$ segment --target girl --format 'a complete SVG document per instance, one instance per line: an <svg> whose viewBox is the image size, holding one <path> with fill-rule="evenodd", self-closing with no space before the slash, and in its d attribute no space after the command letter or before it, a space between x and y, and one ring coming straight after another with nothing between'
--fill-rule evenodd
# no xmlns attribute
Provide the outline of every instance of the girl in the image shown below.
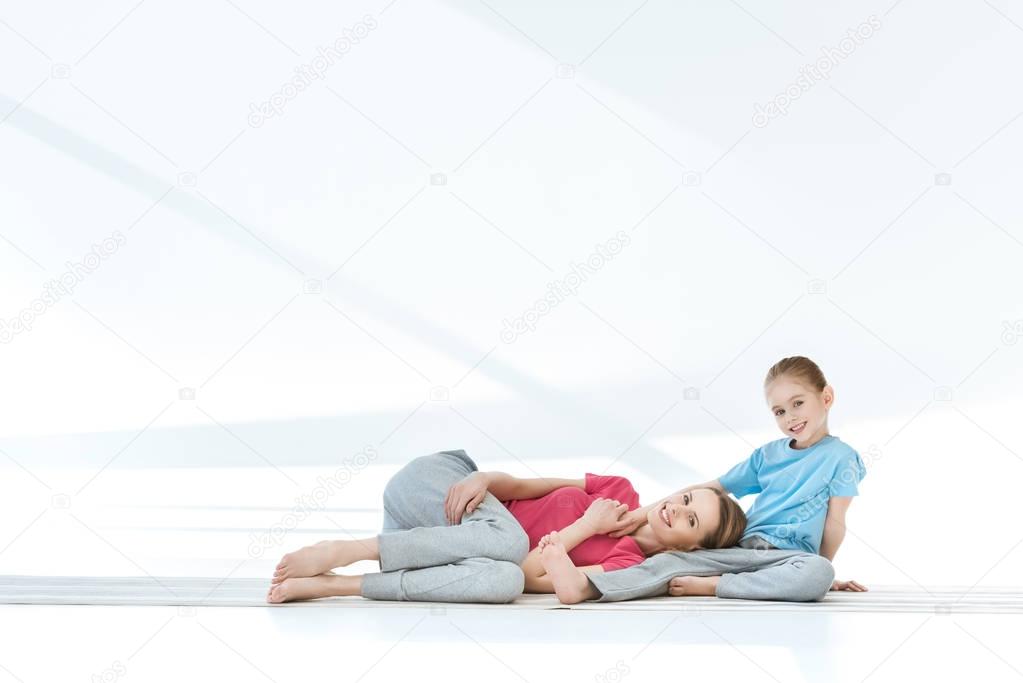
<svg viewBox="0 0 1023 683"><path fill-rule="evenodd" d="M464 450L440 452L414 459L391 478L384 490L384 533L370 539L324 541L284 556L275 571L266 600L273 603L340 595L360 595L372 599L456 602L509 602L520 595L524 587L534 592L553 592L553 584L546 577L535 546L542 534L554 528L563 531L567 557L572 552L586 574L629 566L665 550L687 551L702 547L725 547L736 544L746 524L741 507L717 489L695 488L678 501L649 509L629 533L613 540L606 533L620 528L622 515L640 504L636 493L626 478L591 475L579 480L517 479L501 473L481 473ZM383 571L360 576L334 575L328 570L360 560L378 560Z"/></svg>
<svg viewBox="0 0 1023 683"><path fill-rule="evenodd" d="M784 437L757 448L747 460L740 462L719 478L681 490L669 500L698 487L707 487L741 497L751 493L759 493L748 513L748 524L738 546L758 550L788 549L812 553L832 561L845 535L845 514L866 471L857 452L828 431L827 417L834 400L834 392L816 363L806 357L796 356L783 359L769 369L764 384L766 401ZM538 543L542 561L560 599L565 603L594 598L600 594L573 565L559 534L552 534ZM670 595L718 595L721 575L673 577L667 587ZM616 534L627 533L642 521L650 506L627 513L628 520ZM854 581L832 581L831 590L866 591L866 587Z"/></svg>

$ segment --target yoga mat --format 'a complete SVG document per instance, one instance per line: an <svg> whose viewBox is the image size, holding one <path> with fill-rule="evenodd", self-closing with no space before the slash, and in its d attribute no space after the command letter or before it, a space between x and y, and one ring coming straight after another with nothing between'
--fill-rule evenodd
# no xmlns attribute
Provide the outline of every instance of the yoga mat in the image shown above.
<svg viewBox="0 0 1023 683"><path fill-rule="evenodd" d="M822 601L803 603L723 599L710 597L656 598L610 603L587 602L575 605L561 605L553 595L524 595L509 604L448 603L375 601L356 597L332 598L273 605L264 602L269 580L257 578L145 577L28 576L0 575L0 604L61 605L121 605L363 609L367 608L526 609L548 609L715 612L740 611L878 612L952 614L967 613L1023 613L1023 587L954 587L872 586L868 592L829 592Z"/></svg>

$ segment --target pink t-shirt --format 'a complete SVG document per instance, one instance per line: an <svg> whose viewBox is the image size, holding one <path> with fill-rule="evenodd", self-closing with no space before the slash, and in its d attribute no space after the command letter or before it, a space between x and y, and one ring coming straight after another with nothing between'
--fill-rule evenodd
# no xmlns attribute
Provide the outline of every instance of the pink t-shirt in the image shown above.
<svg viewBox="0 0 1023 683"><path fill-rule="evenodd" d="M613 499L627 505L630 511L640 507L638 495L627 478L615 476L604 476L587 473L585 477L585 489L570 486L556 489L541 497L532 499L505 501L504 504L528 534L531 551L536 547L541 537L553 530L559 531L581 518L593 501L598 498ZM605 571L620 569L640 563L646 558L636 541L630 536L615 538L603 534L592 536L575 547L568 554L576 566L601 565Z"/></svg>

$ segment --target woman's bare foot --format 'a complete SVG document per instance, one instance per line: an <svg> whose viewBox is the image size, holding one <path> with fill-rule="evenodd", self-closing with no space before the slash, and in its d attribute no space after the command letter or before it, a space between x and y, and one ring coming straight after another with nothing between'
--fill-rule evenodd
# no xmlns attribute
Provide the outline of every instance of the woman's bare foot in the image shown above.
<svg viewBox="0 0 1023 683"><path fill-rule="evenodd" d="M272 584L267 595L267 602L273 604L299 600L307 600L333 596L361 595L361 577L329 574L324 574L316 576L288 578L279 583Z"/></svg>
<svg viewBox="0 0 1023 683"><path fill-rule="evenodd" d="M674 596L705 596L716 597L716 589L720 576L710 576L706 577L690 576L680 576L672 578L669 584L669 595Z"/></svg>
<svg viewBox="0 0 1023 683"><path fill-rule="evenodd" d="M591 597L589 582L584 573L577 568L569 557L567 552L556 530L545 536L539 543L541 563L546 573L550 577L559 601L565 604L575 604L583 601Z"/></svg>
<svg viewBox="0 0 1023 683"><path fill-rule="evenodd" d="M376 537L371 539L347 541L339 540L322 541L294 552L285 554L277 566L271 581L276 584L290 578L318 576L333 568L345 566L359 560L379 559Z"/></svg>

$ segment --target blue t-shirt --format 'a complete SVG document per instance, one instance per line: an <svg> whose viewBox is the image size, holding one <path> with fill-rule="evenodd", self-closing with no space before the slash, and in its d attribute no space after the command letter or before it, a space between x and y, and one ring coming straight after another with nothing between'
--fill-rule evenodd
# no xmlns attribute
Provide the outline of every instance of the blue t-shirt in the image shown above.
<svg viewBox="0 0 1023 683"><path fill-rule="evenodd" d="M756 449L748 459L736 465L718 479L721 485L737 498L753 493L759 494L747 513L748 525L742 537L759 536L778 548L801 550L818 555L830 496L858 496L857 485L867 473L858 453L835 436L828 435L808 449L791 449L789 437L770 442Z"/></svg>

